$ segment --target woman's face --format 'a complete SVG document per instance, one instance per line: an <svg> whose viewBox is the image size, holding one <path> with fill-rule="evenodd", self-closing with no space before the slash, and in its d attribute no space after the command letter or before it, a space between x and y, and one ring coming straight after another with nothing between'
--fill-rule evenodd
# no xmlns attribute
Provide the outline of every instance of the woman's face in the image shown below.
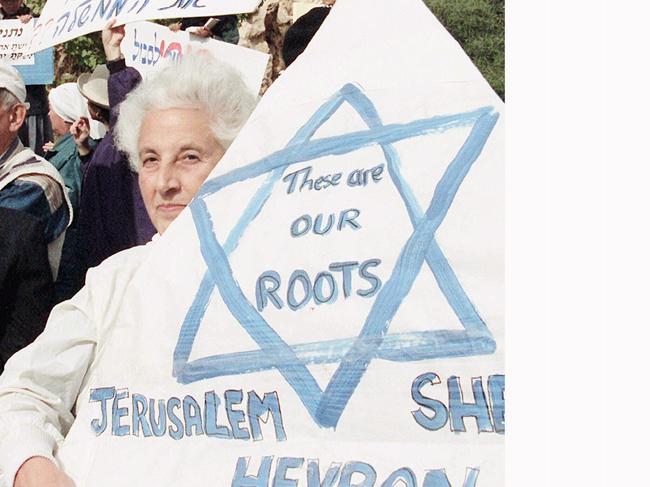
<svg viewBox="0 0 650 487"><path fill-rule="evenodd" d="M190 202L225 151L215 138L209 126L209 120L202 110L173 108L148 112L143 120L138 141L138 152L141 163L139 174L139 184L146 209L155 228L162 234L170 224Z"/></svg>

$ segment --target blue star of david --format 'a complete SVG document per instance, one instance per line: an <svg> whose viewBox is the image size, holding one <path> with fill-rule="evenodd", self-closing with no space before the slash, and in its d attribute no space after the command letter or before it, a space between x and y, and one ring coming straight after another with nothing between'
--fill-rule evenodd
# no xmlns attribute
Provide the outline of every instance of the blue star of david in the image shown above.
<svg viewBox="0 0 650 487"><path fill-rule="evenodd" d="M442 222L462 182L483 148L498 118L491 106L464 113L421 119L402 124L383 124L372 102L355 85L347 84L317 110L283 149L253 163L207 181L190 206L200 243L200 250L208 268L182 325L173 357L173 374L179 382L185 384L209 378L277 369L296 393L315 422L321 427L335 428L349 400L371 361L376 358L399 362L494 353L496 346L489 330L466 294L436 240L435 233ZM245 297L235 280L228 259L248 226L260 212L276 184L289 166L329 155L342 155L375 144L380 145L386 159L388 172L406 207L413 230L401 251L391 275L379 291L358 337L292 345L284 341ZM470 126L471 132L437 184L430 205L423 211L401 173L399 157L392 143L405 139ZM436 330L388 334L389 324L425 262L432 272L441 291L463 326L464 330ZM258 345L260 350L213 355L189 361L189 356L212 294L216 287L231 314ZM205 199L227 186L268 173L267 179L257 191L223 245L217 240ZM342 135L315 139L313 135L346 101L359 113L369 129ZM339 362L339 366L323 391L306 365Z"/></svg>

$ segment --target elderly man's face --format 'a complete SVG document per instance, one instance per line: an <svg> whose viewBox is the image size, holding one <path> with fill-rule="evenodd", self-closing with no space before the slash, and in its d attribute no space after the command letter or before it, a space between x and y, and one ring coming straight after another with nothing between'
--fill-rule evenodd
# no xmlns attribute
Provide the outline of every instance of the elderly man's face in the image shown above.
<svg viewBox="0 0 650 487"><path fill-rule="evenodd" d="M2 154L11 144L16 137L19 130L26 116L26 107L22 104L17 104L6 108L0 107L0 154Z"/></svg>
<svg viewBox="0 0 650 487"><path fill-rule="evenodd" d="M173 108L148 112L143 121L138 142L138 150L142 166L139 172L139 183L145 206L153 224L159 233L163 233L168 226L189 203L211 171L225 152L208 127L208 118L201 110Z"/></svg>
<svg viewBox="0 0 650 487"><path fill-rule="evenodd" d="M48 114L51 124L52 130L57 136L61 136L65 135L69 132L69 128L71 124L66 123L64 119L55 112L50 104Z"/></svg>
<svg viewBox="0 0 650 487"><path fill-rule="evenodd" d="M12 15L18 11L18 10L22 5L23 1L21 0L0 0L0 5L7 14Z"/></svg>

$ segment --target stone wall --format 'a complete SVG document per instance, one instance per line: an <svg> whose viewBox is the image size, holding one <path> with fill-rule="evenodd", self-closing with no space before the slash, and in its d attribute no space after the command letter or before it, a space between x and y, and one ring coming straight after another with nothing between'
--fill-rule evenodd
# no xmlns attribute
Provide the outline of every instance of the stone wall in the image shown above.
<svg viewBox="0 0 650 487"><path fill-rule="evenodd" d="M242 22L239 29L240 38L239 45L255 49L270 54L271 58L266 71L260 94L264 93L269 86L279 75L285 67L281 56L282 42L285 33L292 23L293 9L294 0L264 0L257 11L247 15ZM317 6L324 3L320 0L300 0L301 3L312 3Z"/></svg>

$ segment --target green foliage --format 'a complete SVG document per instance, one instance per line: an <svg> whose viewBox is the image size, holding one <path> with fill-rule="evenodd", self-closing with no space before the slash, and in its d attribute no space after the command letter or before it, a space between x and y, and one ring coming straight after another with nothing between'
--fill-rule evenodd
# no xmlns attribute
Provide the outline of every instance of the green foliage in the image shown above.
<svg viewBox="0 0 650 487"><path fill-rule="evenodd" d="M83 36L68 41L61 46L57 46L55 59L56 71L55 76L58 84L66 82L76 81L80 73L92 71L96 65L104 62L104 55L101 40L101 36L98 32Z"/></svg>
<svg viewBox="0 0 650 487"><path fill-rule="evenodd" d="M426 4L450 33L459 43L492 87L502 99L505 99L505 46L504 37L505 33L504 0L425 0Z"/></svg>
<svg viewBox="0 0 650 487"><path fill-rule="evenodd" d="M24 4L28 6L32 11L34 15L39 15L42 9L42 8L46 2L46 0L24 0Z"/></svg>

